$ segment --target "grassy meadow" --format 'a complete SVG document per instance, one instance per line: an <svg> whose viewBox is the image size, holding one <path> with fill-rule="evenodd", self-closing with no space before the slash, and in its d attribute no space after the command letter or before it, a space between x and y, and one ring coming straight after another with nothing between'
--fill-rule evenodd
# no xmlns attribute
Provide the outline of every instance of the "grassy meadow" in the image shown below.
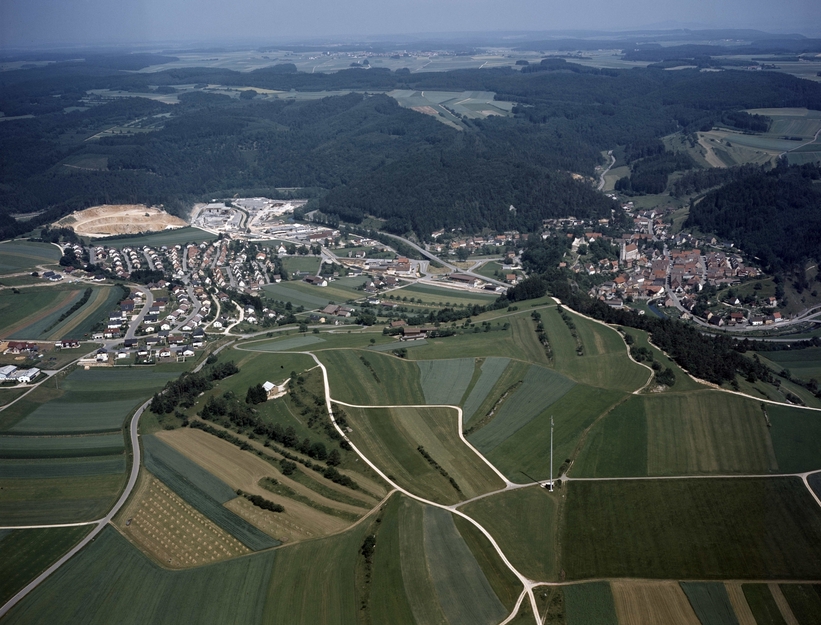
<svg viewBox="0 0 821 625"><path fill-rule="evenodd" d="M568 485L561 530L562 564L569 580L594 577L632 577L666 579L814 579L821 575L821 512L799 478L753 478L717 479L659 480L617 482L572 482Z"/></svg>
<svg viewBox="0 0 821 625"><path fill-rule="evenodd" d="M441 408L403 408L346 409L350 426L354 431L348 434L353 443L389 477L408 490L425 498L442 503L450 504L504 487L503 482L479 457L475 452L461 442L458 435L456 410ZM422 446L430 460L420 452ZM433 463L437 463L442 472Z"/></svg>
<svg viewBox="0 0 821 625"><path fill-rule="evenodd" d="M60 250L56 246L49 244L17 240L3 242L0 246L0 276L17 273L34 271L38 266L55 264L61 256Z"/></svg>
<svg viewBox="0 0 821 625"><path fill-rule="evenodd" d="M785 469L778 464L764 413L758 402L727 393L706 390L686 393L669 392L660 394L634 396L614 409L594 425L587 437L571 474L578 477L618 477L674 475L769 473Z"/></svg>
<svg viewBox="0 0 821 625"><path fill-rule="evenodd" d="M558 579L560 569L557 525L559 516L559 497L536 486L491 495L460 507L460 511L475 519L488 530L517 569L528 578L546 582Z"/></svg>
<svg viewBox="0 0 821 625"><path fill-rule="evenodd" d="M198 243L216 240L219 236L194 227L184 227L150 234L100 241L109 247L119 248L128 247L137 247L150 246L154 247L169 246L188 243Z"/></svg>

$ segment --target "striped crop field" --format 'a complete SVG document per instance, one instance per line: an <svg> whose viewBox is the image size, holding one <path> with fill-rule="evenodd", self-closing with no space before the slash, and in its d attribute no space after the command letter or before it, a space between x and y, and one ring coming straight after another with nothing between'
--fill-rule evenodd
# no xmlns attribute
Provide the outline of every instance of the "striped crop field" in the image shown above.
<svg viewBox="0 0 821 625"><path fill-rule="evenodd" d="M420 380L424 392L426 403L438 405L455 405L460 403L463 396L471 381L475 367L475 361L471 358L462 358L449 360L433 360L417 361L420 371Z"/></svg>
<svg viewBox="0 0 821 625"><path fill-rule="evenodd" d="M463 420L466 425L471 420L491 392L510 362L510 358L494 357L489 357L484 360L481 367L481 374L464 403L463 410Z"/></svg>
<svg viewBox="0 0 821 625"><path fill-rule="evenodd" d="M511 396L504 400L495 417L486 425L469 436L469 441L485 454L489 453L547 409L552 404L559 400L575 386L575 382L549 369L532 364L519 387Z"/></svg>

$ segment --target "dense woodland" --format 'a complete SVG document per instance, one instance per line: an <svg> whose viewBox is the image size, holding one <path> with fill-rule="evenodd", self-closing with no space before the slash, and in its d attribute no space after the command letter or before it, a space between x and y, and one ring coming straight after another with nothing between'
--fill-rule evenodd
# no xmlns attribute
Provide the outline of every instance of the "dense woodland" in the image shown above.
<svg viewBox="0 0 821 625"><path fill-rule="evenodd" d="M749 168L739 173L736 178L723 186L710 192L692 207L686 225L708 233L714 233L730 241L758 259L762 265L772 271L792 270L808 259L821 260L821 170L815 165L791 166L781 165L770 171Z"/></svg>
<svg viewBox="0 0 821 625"><path fill-rule="evenodd" d="M367 213L387 220L386 229L397 233L413 231L423 238L438 228L534 230L546 218L572 214L578 217L609 217L614 204L593 190L592 181L603 150L655 140L676 130L691 132L716 122L756 123L738 112L751 107L798 106L821 109L821 85L776 72L668 72L657 69L596 70L555 58L521 72L509 68L409 74L406 70L353 69L327 75L296 72L294 66L277 66L243 74L227 70L194 68L139 74L121 71L157 60L104 58L85 62L66 62L0 74L0 108L7 116L34 115L0 124L0 235L8 237L72 211L99 203L146 202L183 214L194 201L238 193L277 196L276 187L304 187L314 199L308 208L318 208L330 218L359 222ZM492 90L498 99L516 102L513 118L461 119L461 132L401 106L389 97L372 92L394 89ZM275 89L369 91L313 101L277 101L194 92L180 95L180 104L170 105L136 97L89 107L83 99L89 89L114 88L133 92L172 91L176 84L207 84ZM665 184L671 167L690 166L675 155L648 153L634 163L633 191L653 191ZM143 129L90 140L98 131L133 123ZM47 212L21 226L7 215L42 210ZM582 174L587 180L574 180L570 173Z"/></svg>

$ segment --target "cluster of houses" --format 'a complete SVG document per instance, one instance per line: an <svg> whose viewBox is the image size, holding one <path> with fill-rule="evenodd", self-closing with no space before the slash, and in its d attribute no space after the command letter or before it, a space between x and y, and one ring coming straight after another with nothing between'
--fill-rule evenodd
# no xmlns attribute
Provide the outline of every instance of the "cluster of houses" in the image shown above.
<svg viewBox="0 0 821 625"><path fill-rule="evenodd" d="M430 250L437 254L455 255L460 248L472 252L478 249L489 246L500 247L516 246L527 239L528 235L513 231L507 231L500 234L465 236L454 236L448 240L440 242L439 239L447 239L448 235L452 235L455 231L448 233L444 230L439 230L430 234L435 242L428 246Z"/></svg>
<svg viewBox="0 0 821 625"><path fill-rule="evenodd" d="M8 365L0 367L0 383L10 382L28 384L35 380L41 373L38 368L19 369L13 365Z"/></svg>

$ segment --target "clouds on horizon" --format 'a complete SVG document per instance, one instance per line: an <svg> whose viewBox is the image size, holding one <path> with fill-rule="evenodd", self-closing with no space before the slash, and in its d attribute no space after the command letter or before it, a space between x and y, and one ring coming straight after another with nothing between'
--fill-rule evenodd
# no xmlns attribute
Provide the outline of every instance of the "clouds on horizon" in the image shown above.
<svg viewBox="0 0 821 625"><path fill-rule="evenodd" d="M600 0L577 0L573 3L551 0L415 0L411 2L394 0L305 0L301 2L272 0L138 0L123 3L107 0L0 0L0 48L49 45L188 41L275 40L316 37L387 35L446 32L535 31L577 29L616 30L639 28L661 23L695 23L714 28L752 28L774 32L795 32L811 36L821 34L821 3L816 0L783 0L779 3L762 0L634 0L624 3Z"/></svg>

